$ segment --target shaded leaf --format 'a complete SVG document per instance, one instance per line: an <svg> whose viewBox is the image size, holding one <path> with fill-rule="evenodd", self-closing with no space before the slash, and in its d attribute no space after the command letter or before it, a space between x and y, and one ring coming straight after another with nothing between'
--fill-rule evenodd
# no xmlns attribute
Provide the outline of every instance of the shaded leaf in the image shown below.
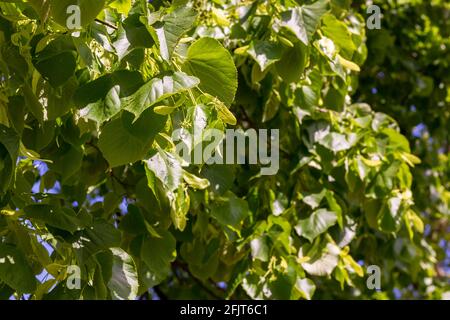
<svg viewBox="0 0 450 320"><path fill-rule="evenodd" d="M119 248L114 248L110 249L113 254L113 258L112 273L111 277L107 285L111 293L112 298L118 300L134 300L137 296L139 287L137 270L134 262L132 258L128 253L123 250Z"/></svg>
<svg viewBox="0 0 450 320"><path fill-rule="evenodd" d="M99 140L98 146L111 167L115 167L138 161L144 159L152 144L154 138L165 125L166 117L155 114L150 108L133 123L134 116L131 113L125 112L115 119L103 126Z"/></svg>
<svg viewBox="0 0 450 320"><path fill-rule="evenodd" d="M122 104L122 108L133 113L137 118L148 108L160 101L174 95L195 87L199 84L199 80L195 77L189 76L182 72L176 72L171 76L166 76L161 79L159 78L154 78L143 86L132 95L123 99Z"/></svg>
<svg viewBox="0 0 450 320"><path fill-rule="evenodd" d="M310 241L312 241L319 235L326 231L337 222L337 217L336 213L328 211L325 209L319 209L311 214L307 219L300 220L295 229L298 235L306 238Z"/></svg>
<svg viewBox="0 0 450 320"><path fill-rule="evenodd" d="M34 277L31 267L22 252L12 246L0 243L0 280L12 288L20 293L33 293L36 289L36 280Z"/></svg>

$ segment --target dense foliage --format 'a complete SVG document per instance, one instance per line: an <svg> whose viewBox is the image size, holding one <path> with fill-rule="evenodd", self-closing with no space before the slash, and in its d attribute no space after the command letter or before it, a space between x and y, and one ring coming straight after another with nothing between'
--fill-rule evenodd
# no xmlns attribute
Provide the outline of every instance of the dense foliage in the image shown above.
<svg viewBox="0 0 450 320"><path fill-rule="evenodd" d="M381 30L366 31L366 5L348 0L301 1L297 0L152 0L0 0L0 298L64 299L209 298L257 299L394 298L400 296L439 299L448 294L449 285L443 264L448 237L449 193L449 6L443 1L380 1L384 16ZM208 159L194 165L179 157L176 147L181 141L192 154L203 141L187 139L203 129L217 129L224 133L226 129L280 129L280 165L276 175L261 175L262 164L209 164ZM370 290L366 284L370 264L381 267L381 291ZM67 30L68 6L75 4L81 9L81 29ZM69 287L74 265L81 269L81 288Z"/></svg>
<svg viewBox="0 0 450 320"><path fill-rule="evenodd" d="M413 179L412 189L417 212L419 212L427 227L425 237L436 253L437 261L436 272L441 282L448 285L450 268L450 228L449 224L450 204L450 160L449 156L450 150L449 138L450 124L450 5L447 1L410 1L399 4L393 1L373 1L382 8L384 16L381 30L368 31L368 58L359 78L360 84L357 94L359 100L369 102L374 109L388 114L397 120L402 132L409 139L413 153L421 159L421 163L412 169ZM420 294L413 285L403 291L403 297L413 297Z"/></svg>

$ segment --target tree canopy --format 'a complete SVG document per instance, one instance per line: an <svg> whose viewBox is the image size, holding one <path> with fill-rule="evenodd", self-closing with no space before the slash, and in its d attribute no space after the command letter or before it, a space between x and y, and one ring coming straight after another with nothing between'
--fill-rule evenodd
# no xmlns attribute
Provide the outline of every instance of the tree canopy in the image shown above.
<svg viewBox="0 0 450 320"><path fill-rule="evenodd" d="M446 0L370 1L381 8L381 28L370 30L365 26L369 15L366 1L336 0L152 0L1 0L0 11L0 299L316 299L379 299L412 298L439 299L450 296L449 269L450 162L449 158L450 78L450 6ZM225 134L227 129L279 130L279 168L275 175L262 174L263 163L212 164L206 159L190 164L176 152L181 141L191 156L204 142L195 138L197 132L209 129ZM377 291L367 285L369 265L381 269L380 287ZM73 280L74 275L80 276L79 287Z"/></svg>

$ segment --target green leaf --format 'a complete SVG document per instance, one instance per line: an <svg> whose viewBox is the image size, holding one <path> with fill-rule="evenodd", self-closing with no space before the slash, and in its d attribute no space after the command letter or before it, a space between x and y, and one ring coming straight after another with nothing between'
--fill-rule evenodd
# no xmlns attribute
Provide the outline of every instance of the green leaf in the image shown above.
<svg viewBox="0 0 450 320"><path fill-rule="evenodd" d="M284 81L289 83L294 82L298 82L302 76L308 61L308 48L304 45L299 42L294 45L294 47L285 49L280 60L276 62L276 69L278 73L283 79Z"/></svg>
<svg viewBox="0 0 450 320"><path fill-rule="evenodd" d="M422 162L421 159L412 154L404 152L401 156L404 161L410 166L413 167L416 165L421 163Z"/></svg>
<svg viewBox="0 0 450 320"><path fill-rule="evenodd" d="M132 4L131 5L131 0L115 0L108 5L113 8L114 8L120 13L125 15L126 14L130 11Z"/></svg>
<svg viewBox="0 0 450 320"><path fill-rule="evenodd" d="M175 195L175 199L171 199L171 218L175 228L183 232L186 227L187 223L187 214L190 208L190 199L189 195L185 189L181 185L177 191Z"/></svg>
<svg viewBox="0 0 450 320"><path fill-rule="evenodd" d="M31 219L35 219L54 227L73 233L81 228L83 224L72 209L64 208L59 208L53 205L43 204L36 204L27 206L23 209L27 217Z"/></svg>
<svg viewBox="0 0 450 320"><path fill-rule="evenodd" d="M67 12L68 7L72 5L78 5L80 9L81 26L85 26L94 20L103 8L105 4L105 0L50 0L51 16L56 22L62 26L66 27L67 23L67 19L71 16Z"/></svg>
<svg viewBox="0 0 450 320"><path fill-rule="evenodd" d="M123 23L123 27L125 32L126 38L132 48L141 47L145 48L149 48L153 46L154 42L153 38L148 31L146 26L140 21L140 14L134 13L136 14L131 14L125 19ZM129 47L126 49L130 49Z"/></svg>
<svg viewBox="0 0 450 320"><path fill-rule="evenodd" d="M154 107L154 112L161 115L169 115L173 113L174 111L178 109L178 107L164 106L158 106Z"/></svg>
<svg viewBox="0 0 450 320"><path fill-rule="evenodd" d="M14 179L15 175L15 171L16 165L19 149L19 145L20 139L15 132L11 129L4 126L0 124L0 195L6 192L9 188Z"/></svg>
<svg viewBox="0 0 450 320"><path fill-rule="evenodd" d="M165 125L166 117L155 114L151 109L148 109L133 123L134 116L130 113L124 111L120 116L103 126L99 140L98 145L108 163L112 167L116 167L144 159L152 144L154 138Z"/></svg>
<svg viewBox="0 0 450 320"><path fill-rule="evenodd" d="M61 36L50 42L41 52L37 52L33 60L35 66L44 79L48 80L53 87L59 87L65 83L74 75L77 65L77 55L75 46L71 37L67 36Z"/></svg>
<svg viewBox="0 0 450 320"><path fill-rule="evenodd" d="M186 61L182 67L184 71L197 77L200 81L199 88L205 92L221 100L226 106L230 106L234 99L238 85L237 78L237 71L233 59L230 54L217 40L210 38L201 38L195 42L189 47Z"/></svg>
<svg viewBox="0 0 450 320"><path fill-rule="evenodd" d="M235 178L235 174L233 170L230 166L226 165L213 165L209 166L206 166L201 175L210 181L210 190L217 194L222 195L232 187Z"/></svg>
<svg viewBox="0 0 450 320"><path fill-rule="evenodd" d="M248 259L244 259L242 260L236 264L231 273L231 277L229 281L228 282L228 287L226 293L226 300L230 299L233 294L236 290L241 284L245 277L248 272L248 267L250 263Z"/></svg>
<svg viewBox="0 0 450 320"><path fill-rule="evenodd" d="M208 241L204 241L200 238L196 238L191 242L183 244L180 251L182 258L188 263L190 272L197 278L204 280L210 278L217 272L219 263L218 258L218 254L220 247L220 242L218 238L213 238Z"/></svg>
<svg viewBox="0 0 450 320"><path fill-rule="evenodd" d="M127 210L128 208L128 213L121 219L119 227L121 231L122 230L128 233L136 235L145 234L147 230L145 226L145 221L138 207L132 205L128 205Z"/></svg>
<svg viewBox="0 0 450 320"><path fill-rule="evenodd" d="M343 229L343 220L342 209L337 200L336 201L336 196L334 192L330 190L327 190L326 194L325 198L326 197L330 210L336 213L337 217L337 222L341 229Z"/></svg>
<svg viewBox="0 0 450 320"><path fill-rule="evenodd" d="M97 220L80 232L76 233L77 237L73 242L72 246L75 250L75 252L80 263L84 263L89 260L92 256L108 249L118 247L121 243L122 237L120 231L116 229L113 225L103 220Z"/></svg>
<svg viewBox="0 0 450 320"><path fill-rule="evenodd" d="M119 248L111 248L110 250L113 254L112 275L108 283L108 287L111 293L112 298L116 300L133 300L137 297L139 286L137 269L133 259L127 252Z"/></svg>
<svg viewBox="0 0 450 320"><path fill-rule="evenodd" d="M209 187L210 185L209 181L207 179L203 179L196 176L184 170L183 171L183 177L184 181L192 187L196 189L204 190L205 189Z"/></svg>
<svg viewBox="0 0 450 320"><path fill-rule="evenodd" d="M208 94L204 94L207 96L211 99L211 103L215 108L217 112L219 117L224 123L232 125L236 125L237 124L237 120L233 114L223 102L216 98Z"/></svg>
<svg viewBox="0 0 450 320"><path fill-rule="evenodd" d="M176 243L175 239L170 232L164 231L159 233L161 238L148 237L144 238L141 249L141 258L145 264L148 270L147 274L144 275L147 280L146 284L151 284L150 286L157 285L167 277L171 271L171 263L176 259Z"/></svg>
<svg viewBox="0 0 450 320"><path fill-rule="evenodd" d="M321 203L327 192L326 188L325 190L324 188L320 193L315 194L311 194L303 198L302 201L307 204L313 209L315 209L319 207Z"/></svg>
<svg viewBox="0 0 450 320"><path fill-rule="evenodd" d="M249 297L256 300L260 300L264 299L263 291L264 279L262 279L259 275L255 273L251 273L247 271L245 277L242 281L242 287Z"/></svg>
<svg viewBox="0 0 450 320"><path fill-rule="evenodd" d="M411 153L409 143L410 142L406 139L407 138L397 131L391 128L386 128L381 131L383 135L387 136L389 141L388 144L388 148L392 150L402 151L407 153Z"/></svg>
<svg viewBox="0 0 450 320"><path fill-rule="evenodd" d="M266 262L269 260L270 249L268 244L267 242L267 238L263 236L253 239L250 243L250 245L253 259L257 259Z"/></svg>
<svg viewBox="0 0 450 320"><path fill-rule="evenodd" d="M305 278L303 279L297 279L295 284L295 288L299 291L301 295L304 299L311 300L313 296L316 289L316 287L314 283L311 279Z"/></svg>
<svg viewBox="0 0 450 320"><path fill-rule="evenodd" d="M52 86L57 87L64 84L70 77L74 74L76 66L76 56L75 52L71 51L66 51L53 56L45 60L42 60L36 63L36 69L40 72L42 76L50 82Z"/></svg>
<svg viewBox="0 0 450 320"><path fill-rule="evenodd" d="M181 6L163 17L161 22L156 22L153 26L157 35L159 43L161 57L168 61L172 55L175 48L183 34L191 28L198 14L193 9L186 6Z"/></svg>
<svg viewBox="0 0 450 320"><path fill-rule="evenodd" d="M359 72L361 71L359 66L353 62L348 60L344 58L339 55L337 56L339 61L342 66L352 71Z"/></svg>
<svg viewBox="0 0 450 320"><path fill-rule="evenodd" d="M302 9L300 7L296 7L288 11L281 12L281 21L278 22L281 27L285 28L291 32L301 41L307 46L309 41L308 37L308 33L303 17Z"/></svg>
<svg viewBox="0 0 450 320"><path fill-rule="evenodd" d="M173 191L177 189L181 183L183 172L180 161L173 155L163 150L159 150L157 154L151 158L146 162L147 166L163 184L168 191Z"/></svg>
<svg viewBox="0 0 450 320"><path fill-rule="evenodd" d="M120 89L120 97L126 97L136 92L143 84L142 76L138 71L118 70L117 71L104 75L94 80L81 85L77 89L74 95L74 100L77 107L81 109L91 103L94 103L103 100L111 89L118 86Z"/></svg>
<svg viewBox="0 0 450 320"><path fill-rule="evenodd" d="M287 300L291 298L292 290L293 286L291 277L286 274L278 272L274 272L275 276L270 279L269 280L265 289L266 289L265 295L270 298L277 300Z"/></svg>
<svg viewBox="0 0 450 320"><path fill-rule="evenodd" d="M282 58L282 47L280 44L267 41L255 40L251 42L251 43L247 52L258 64L262 73L270 66Z"/></svg>
<svg viewBox="0 0 450 320"><path fill-rule="evenodd" d="M240 230L242 223L249 214L249 209L247 201L239 198L232 192L228 191L225 195L212 204L211 213L212 216L225 226L229 226L236 230Z"/></svg>
<svg viewBox="0 0 450 320"><path fill-rule="evenodd" d="M340 248L332 243L328 243L323 253L320 254L316 257L312 257L312 259L302 263L302 267L306 270L305 271L311 275L318 276L329 276L337 266L339 261ZM302 250L299 250L299 255L302 256Z"/></svg>
<svg viewBox="0 0 450 320"><path fill-rule="evenodd" d="M182 72L176 72L171 76L166 76L161 79L159 78L154 78L143 86L132 95L123 99L122 102L122 108L131 112L138 118L146 109L163 100L171 96L193 88L199 84L199 80L195 77L189 76Z"/></svg>
<svg viewBox="0 0 450 320"><path fill-rule="evenodd" d="M279 110L280 106L281 99L279 94L277 91L273 90L270 94L270 95L264 106L264 110L262 120L262 122L267 122L273 119L277 114Z"/></svg>
<svg viewBox="0 0 450 320"><path fill-rule="evenodd" d="M323 139L319 140L319 144L320 144L332 151L337 152L346 150L350 149L352 145L351 144L348 140L346 135L334 132L330 132L332 133L327 134Z"/></svg>
<svg viewBox="0 0 450 320"><path fill-rule="evenodd" d="M352 35L344 22L338 20L333 14L328 14L323 17L322 21L323 25L321 29L324 35L333 41L335 45L339 48L344 57L350 59L352 56L354 51L357 49L352 39Z"/></svg>
<svg viewBox="0 0 450 320"><path fill-rule="evenodd" d="M145 166L145 171L146 175L147 185L149 187L158 203L160 205L159 191L158 188L157 183L157 178L154 172L146 165Z"/></svg>
<svg viewBox="0 0 450 320"><path fill-rule="evenodd" d="M74 101L78 108L83 108L80 112L80 116L96 121L99 125L110 119L120 111L122 106L122 98L129 96L137 91L143 84L142 76L137 71L119 70L109 74L105 75L95 80L82 85L78 87L74 95Z"/></svg>
<svg viewBox="0 0 450 320"><path fill-rule="evenodd" d="M329 0L320 0L311 4L297 7L281 13L281 19L277 23L278 27L284 28L288 30L300 40L303 44L308 45L312 38L323 15L329 11Z"/></svg>
<svg viewBox="0 0 450 320"><path fill-rule="evenodd" d="M44 120L44 109L43 105L39 102L39 100L33 92L30 86L26 83L22 86L22 91L24 96L25 104L33 116L38 120L40 124L43 124Z"/></svg>
<svg viewBox="0 0 450 320"><path fill-rule="evenodd" d="M381 218L380 225L384 232L396 232L400 228L402 219L404 214L404 210L402 206L402 199L399 197L391 197L382 207L380 212Z"/></svg>
<svg viewBox="0 0 450 320"><path fill-rule="evenodd" d="M110 119L115 115L121 110L120 91L120 86L114 86L107 94L104 100L89 104L85 108L80 111L80 116L93 120L100 124Z"/></svg>
<svg viewBox="0 0 450 320"><path fill-rule="evenodd" d="M53 171L61 175L61 182L65 183L77 173L81 167L84 154L80 148L76 148L68 144L64 144L53 154L49 157L52 162L49 166Z"/></svg>
<svg viewBox="0 0 450 320"><path fill-rule="evenodd" d="M46 0L28 0L23 2L28 2L39 15L41 19L45 20L46 16L48 13L49 6L49 2ZM11 1L3 1L6 2L18 2L13 0Z"/></svg>
<svg viewBox="0 0 450 320"><path fill-rule="evenodd" d="M308 5L305 5L301 7L303 18L307 32L308 38L310 41L314 34L323 15L330 10L330 0L320 0ZM304 43L307 44L309 43Z"/></svg>
<svg viewBox="0 0 450 320"><path fill-rule="evenodd" d="M16 248L6 244L0 243L0 280L15 290L20 293L33 293L36 289L36 280L32 270L24 254Z"/></svg>
<svg viewBox="0 0 450 320"><path fill-rule="evenodd" d="M307 218L299 221L295 228L298 235L303 237L307 239L311 242L319 235L325 232L332 226L337 223L337 217L336 213L329 211L325 209L320 209L315 211Z"/></svg>

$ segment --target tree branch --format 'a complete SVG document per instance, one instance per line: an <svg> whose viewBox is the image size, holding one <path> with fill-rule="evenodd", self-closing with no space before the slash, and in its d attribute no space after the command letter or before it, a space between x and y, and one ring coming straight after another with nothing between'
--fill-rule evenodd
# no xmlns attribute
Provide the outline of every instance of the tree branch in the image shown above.
<svg viewBox="0 0 450 320"><path fill-rule="evenodd" d="M96 22L104 25L115 30L117 30L119 29L115 26L109 23L99 19L95 19Z"/></svg>
<svg viewBox="0 0 450 320"><path fill-rule="evenodd" d="M219 300L223 300L224 298L219 295L215 292L199 279L194 276L190 271L187 265L188 264L183 263L179 261L175 261L173 264L174 267L178 267L182 269L184 271L189 274L190 278L200 287L208 294L212 296L215 299Z"/></svg>

